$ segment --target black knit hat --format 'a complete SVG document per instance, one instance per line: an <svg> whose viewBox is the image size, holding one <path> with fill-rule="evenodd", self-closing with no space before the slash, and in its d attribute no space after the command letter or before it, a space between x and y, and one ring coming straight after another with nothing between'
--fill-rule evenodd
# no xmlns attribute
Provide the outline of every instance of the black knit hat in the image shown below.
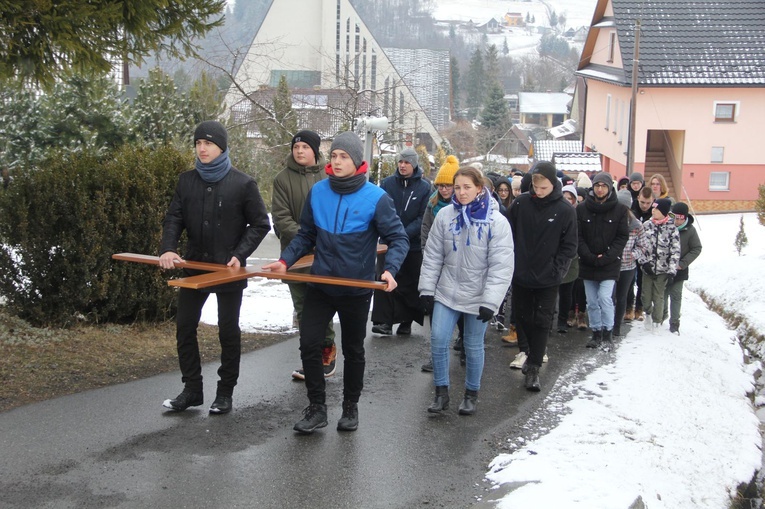
<svg viewBox="0 0 765 509"><path fill-rule="evenodd" d="M299 142L303 142L309 145L314 152L316 161L320 160L319 159L319 152L321 140L320 136L315 132L308 130L301 130L292 138L291 145L291 150L294 149L295 143Z"/></svg>
<svg viewBox="0 0 765 509"><path fill-rule="evenodd" d="M224 153L227 149L227 132L225 127L220 122L214 121L204 121L197 126L194 133L194 140L195 144L198 139L204 139L216 144Z"/></svg>
<svg viewBox="0 0 765 509"><path fill-rule="evenodd" d="M672 204L670 199L666 198L659 198L654 203L654 207L658 209L662 214L665 218L670 212Z"/></svg>
<svg viewBox="0 0 765 509"><path fill-rule="evenodd" d="M539 161L534 167L532 174L539 174L543 176L547 179L553 184L558 180L557 173L556 169L554 164L548 161Z"/></svg>
<svg viewBox="0 0 765 509"><path fill-rule="evenodd" d="M676 202L672 207L672 211L674 214L678 214L684 216L688 216L689 214L689 208L687 204L683 202Z"/></svg>
<svg viewBox="0 0 765 509"><path fill-rule="evenodd" d="M356 133L349 131L336 134L331 146L330 153L336 149L344 150L349 155L357 169L363 164L363 145L359 137Z"/></svg>

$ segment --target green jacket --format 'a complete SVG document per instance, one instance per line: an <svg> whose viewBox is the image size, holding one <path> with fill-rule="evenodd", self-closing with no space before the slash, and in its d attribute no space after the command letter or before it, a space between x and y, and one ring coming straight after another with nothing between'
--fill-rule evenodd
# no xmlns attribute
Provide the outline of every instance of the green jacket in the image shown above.
<svg viewBox="0 0 765 509"><path fill-rule="evenodd" d="M280 240L281 250L285 249L298 232L300 219L308 192L316 183L328 177L324 169L325 163L324 157L320 155L316 165L308 167L302 166L295 162L291 153L286 159L286 167L274 178L271 208L274 230Z"/></svg>

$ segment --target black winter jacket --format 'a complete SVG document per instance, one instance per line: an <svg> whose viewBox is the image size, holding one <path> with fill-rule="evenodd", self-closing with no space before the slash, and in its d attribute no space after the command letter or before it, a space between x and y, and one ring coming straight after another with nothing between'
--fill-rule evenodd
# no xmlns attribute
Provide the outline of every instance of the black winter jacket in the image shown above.
<svg viewBox="0 0 765 509"><path fill-rule="evenodd" d="M223 179L215 183L206 183L194 169L181 174L173 197L164 220L160 253L177 252L178 242L183 231L187 232L188 241L184 258L189 260L221 264L227 264L234 255L238 258L242 266L246 266L246 260L256 249L270 229L266 208L254 179L233 167ZM247 281L243 280L205 289L210 292L238 290L247 287ZM195 275L202 272L186 270L187 275Z"/></svg>
<svg viewBox="0 0 765 509"><path fill-rule="evenodd" d="M559 286L577 252L577 233L576 214L574 208L563 199L560 182L556 179L553 190L550 195L540 199L535 194L533 188L527 193L520 194L510 205L508 216L512 230L515 249L515 268L512 282L526 288L536 289Z"/></svg>
<svg viewBox="0 0 765 509"><path fill-rule="evenodd" d="M382 181L380 187L386 191L393 200L396 211L405 229L409 240L409 251L422 251L421 234L422 220L430 197L433 191L433 187L429 181L423 177L423 172L419 166L413 170L412 176L407 178L402 177L398 171Z"/></svg>
<svg viewBox="0 0 765 509"><path fill-rule="evenodd" d="M601 203L595 200L594 191L590 190L587 194L584 202L580 203L576 209L578 224L580 267L579 277L584 280L602 281L609 280L618 280L621 269L621 257L629 236L628 207L618 202L615 191L611 189L605 201Z"/></svg>

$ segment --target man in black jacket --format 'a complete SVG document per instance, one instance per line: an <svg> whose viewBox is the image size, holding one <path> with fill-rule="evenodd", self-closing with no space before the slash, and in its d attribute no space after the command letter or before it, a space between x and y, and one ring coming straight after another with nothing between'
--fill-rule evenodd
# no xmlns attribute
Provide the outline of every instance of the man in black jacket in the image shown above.
<svg viewBox="0 0 765 509"><path fill-rule="evenodd" d="M384 179L380 186L393 200L396 211L406 231L409 241L409 251L396 276L398 287L393 293L378 290L374 291L374 302L371 316L373 324L372 332L381 335L392 335L392 324L399 323L396 335L411 335L411 325L414 320L422 326L424 318L418 290L420 271L423 259L421 241L422 222L429 198L433 191L433 186L423 175L423 171L419 166L417 152L411 148L405 148L399 155L398 168L395 174ZM380 255L378 265L384 259L384 255Z"/></svg>
<svg viewBox="0 0 765 509"><path fill-rule="evenodd" d="M614 286L620 275L622 253L629 237L628 220L628 207L618 202L611 175L607 173L599 173L592 179L593 187L587 194L584 202L580 203L576 210L578 222L580 267L579 275L583 281L585 288L589 324L593 334L591 339L587 344L587 348L600 348L610 351L613 345L612 341L615 307L613 299Z"/></svg>
<svg viewBox="0 0 765 509"><path fill-rule="evenodd" d="M577 234L576 215L573 207L564 201L554 165L546 161L540 161L532 171L530 192L519 195L510 206L508 216L512 229L515 251L515 267L512 284L512 303L516 320L516 328L528 338L529 356L523 369L526 389L532 391L541 391L538 372L542 364L552 322L559 285L577 251Z"/></svg>
<svg viewBox="0 0 765 509"><path fill-rule="evenodd" d="M256 183L252 178L232 167L227 146L227 132L223 125L215 121L205 121L198 125L194 134L196 157L195 169L182 173L164 220L159 262L162 269L171 269L181 259L176 249L183 229L187 231L186 259L226 265L233 268L243 267L270 229L267 212ZM203 387L197 329L203 307L210 293L217 294L219 337L221 348L221 363L215 399L209 413L222 414L231 412L233 390L238 380L241 351L241 332L239 326L239 317L243 291L247 284L246 279L201 290L181 288L178 297L177 326L176 336L179 361L184 389L176 398L165 400L163 406L175 411L182 411L191 406L203 405ZM197 272L185 271L191 276Z"/></svg>

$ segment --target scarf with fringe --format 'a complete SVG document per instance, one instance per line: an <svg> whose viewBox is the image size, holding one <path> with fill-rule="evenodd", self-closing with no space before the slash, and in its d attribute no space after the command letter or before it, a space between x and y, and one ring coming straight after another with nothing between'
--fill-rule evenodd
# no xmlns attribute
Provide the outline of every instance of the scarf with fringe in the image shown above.
<svg viewBox="0 0 765 509"><path fill-rule="evenodd" d="M452 203L459 214L450 222L450 230L453 235L453 250L456 251L457 247L456 239L460 234L463 228L468 228L472 225L477 225L477 236L480 241L485 226L488 230L489 240L491 237L489 214L491 209L491 198L485 187L476 197L473 201L465 205L460 204L455 193L452 197ZM470 237L468 233L466 245L470 245Z"/></svg>

